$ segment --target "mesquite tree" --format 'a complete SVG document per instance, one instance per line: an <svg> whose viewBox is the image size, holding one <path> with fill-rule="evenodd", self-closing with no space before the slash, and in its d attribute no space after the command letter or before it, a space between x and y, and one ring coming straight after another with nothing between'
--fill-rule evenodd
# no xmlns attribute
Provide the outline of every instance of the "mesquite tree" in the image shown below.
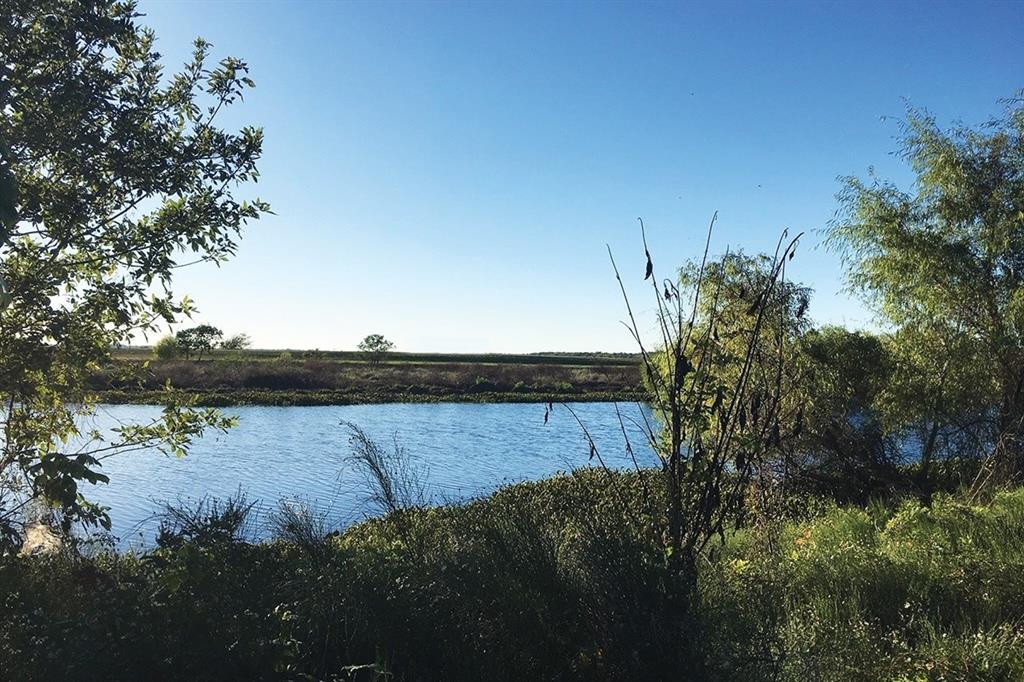
<svg viewBox="0 0 1024 682"><path fill-rule="evenodd" d="M889 346L896 363L896 389L881 408L894 425L919 424L924 467L933 456L938 436L967 435L976 443L975 452L993 452L1006 475L1024 474L1024 94L1008 100L1003 116L975 129L959 123L946 131L927 112L911 109L899 135L900 153L917 176L909 191L875 178L865 181L849 178L840 196L841 211L828 232L828 244L844 257L849 288L865 297L892 332Z"/></svg>
<svg viewBox="0 0 1024 682"><path fill-rule="evenodd" d="M371 364L379 364L386 354L395 348L395 344L380 334L370 334L363 339L358 345L358 350L364 354Z"/></svg>
<svg viewBox="0 0 1024 682"><path fill-rule="evenodd" d="M223 332L218 328L208 324L205 324L179 331L175 336L178 346L189 360L194 354L197 360L201 360L204 353L210 353L223 336Z"/></svg>
<svg viewBox="0 0 1024 682"><path fill-rule="evenodd" d="M192 59L175 75L164 73L152 31L140 27L134 3L105 0L0 0L0 302L0 388L2 431L0 458L0 535L9 545L17 542L26 507L39 502L53 509L66 531L74 521L110 526L105 511L86 501L78 483L103 481L101 458L120 452L154 446L180 455L202 429L229 425L217 412L171 405L151 424L122 426L111 435L83 431L83 419L94 407L85 383L88 375L109 360L111 348L191 312L191 303L171 292L173 270L196 260L217 261L233 255L242 226L270 210L265 202L235 200L237 185L255 180L262 146L262 130L248 126L234 133L217 127L218 116L252 86L245 63L233 57L208 65L209 44L197 39Z"/></svg>

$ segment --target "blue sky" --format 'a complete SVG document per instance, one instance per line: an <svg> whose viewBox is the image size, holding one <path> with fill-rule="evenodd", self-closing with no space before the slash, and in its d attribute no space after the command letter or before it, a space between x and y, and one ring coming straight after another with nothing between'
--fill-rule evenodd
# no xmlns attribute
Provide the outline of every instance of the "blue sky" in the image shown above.
<svg viewBox="0 0 1024 682"><path fill-rule="evenodd" d="M808 233L789 273L816 290L810 312L818 322L868 326L871 314L843 293L839 259L816 246L836 207L837 176L876 171L906 186L911 176L893 152L896 121L908 100L946 121L982 122L1001 110L997 100L1024 86L1023 3L867 3L474 3L142 2L140 6L170 69L185 61L195 35L214 43L214 55L247 59L257 86L223 123L263 125L267 142L258 193L276 212L247 230L236 258L218 268L204 265L181 270L175 288L198 301L200 321L251 335L257 347L348 349L370 332L383 333L407 351L524 352L566 350L633 351L605 244L611 245L628 281L639 284L644 266L636 218L643 216L656 263L663 273L700 253L708 219L720 212L712 252L741 247L750 252L772 249L782 228ZM650 321L647 291L634 286L636 303Z"/></svg>

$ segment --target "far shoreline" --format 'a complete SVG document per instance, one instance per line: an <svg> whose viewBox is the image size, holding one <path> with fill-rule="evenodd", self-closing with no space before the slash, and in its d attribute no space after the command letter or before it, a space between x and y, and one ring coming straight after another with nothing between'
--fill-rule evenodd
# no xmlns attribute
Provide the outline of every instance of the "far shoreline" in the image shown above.
<svg viewBox="0 0 1024 682"><path fill-rule="evenodd" d="M385 359L374 361L359 353L310 351L216 350L199 360L178 358L158 359L145 349L119 349L112 363L89 377L90 396L106 404L166 404L173 402L212 407L255 406L300 406L454 402L467 403L632 402L645 400L638 357L599 353L574 353L533 355L389 353Z"/></svg>
<svg viewBox="0 0 1024 682"><path fill-rule="evenodd" d="M102 404L119 405L165 405L172 402L189 404L199 407L212 407L275 406L279 407L457 403L474 404L530 404L600 402L642 403L647 396L641 391L559 393L533 393L499 392L427 394L399 392L370 394L341 391L213 390L196 391L190 390L143 390L112 390L95 392L92 397Z"/></svg>

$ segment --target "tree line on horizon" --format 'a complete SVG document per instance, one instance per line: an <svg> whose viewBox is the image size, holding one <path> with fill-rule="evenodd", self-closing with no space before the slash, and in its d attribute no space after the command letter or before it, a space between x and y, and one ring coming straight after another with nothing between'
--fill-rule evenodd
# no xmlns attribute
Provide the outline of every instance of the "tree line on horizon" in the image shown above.
<svg viewBox="0 0 1024 682"><path fill-rule="evenodd" d="M223 350L236 351L244 350L251 347L251 340L248 334L239 333L225 339L222 331L213 325L205 324L181 330L174 334L161 337L152 348L153 355L158 359L167 360L183 357L188 360L194 358L200 362L204 354L208 355L218 348ZM390 352L395 349L395 344L380 334L370 334L359 343L357 350L364 355L371 364L377 364Z"/></svg>

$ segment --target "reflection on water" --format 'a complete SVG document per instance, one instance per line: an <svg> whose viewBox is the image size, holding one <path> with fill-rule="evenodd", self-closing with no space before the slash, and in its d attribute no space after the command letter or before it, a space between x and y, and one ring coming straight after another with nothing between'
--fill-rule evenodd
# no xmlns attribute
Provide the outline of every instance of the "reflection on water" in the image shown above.
<svg viewBox="0 0 1024 682"><path fill-rule="evenodd" d="M189 455L181 460L155 452L136 452L104 460L102 471L110 476L110 484L82 487L88 498L111 508L113 532L126 547L150 543L156 524L154 513L162 502L228 496L242 489L257 503L256 533L265 525L266 513L282 500L301 500L325 514L331 527L341 527L369 514L362 476L345 464L349 451L344 421L355 423L383 445L390 445L395 437L426 474L427 487L435 499L462 499L485 493L505 483L539 478L588 464L589 447L580 427L566 409L556 405L551 419L545 425L543 404L469 404L443 403L308 407L246 407L224 410L239 417L239 425L226 434L216 433L196 441ZM570 405L589 431L607 464L613 467L633 466L624 448L620 423L612 403L581 403ZM159 406L120 405L99 407L95 427L106 430L120 423L148 421L160 415ZM641 466L657 462L632 419L643 420L636 405L621 405L626 428Z"/></svg>

